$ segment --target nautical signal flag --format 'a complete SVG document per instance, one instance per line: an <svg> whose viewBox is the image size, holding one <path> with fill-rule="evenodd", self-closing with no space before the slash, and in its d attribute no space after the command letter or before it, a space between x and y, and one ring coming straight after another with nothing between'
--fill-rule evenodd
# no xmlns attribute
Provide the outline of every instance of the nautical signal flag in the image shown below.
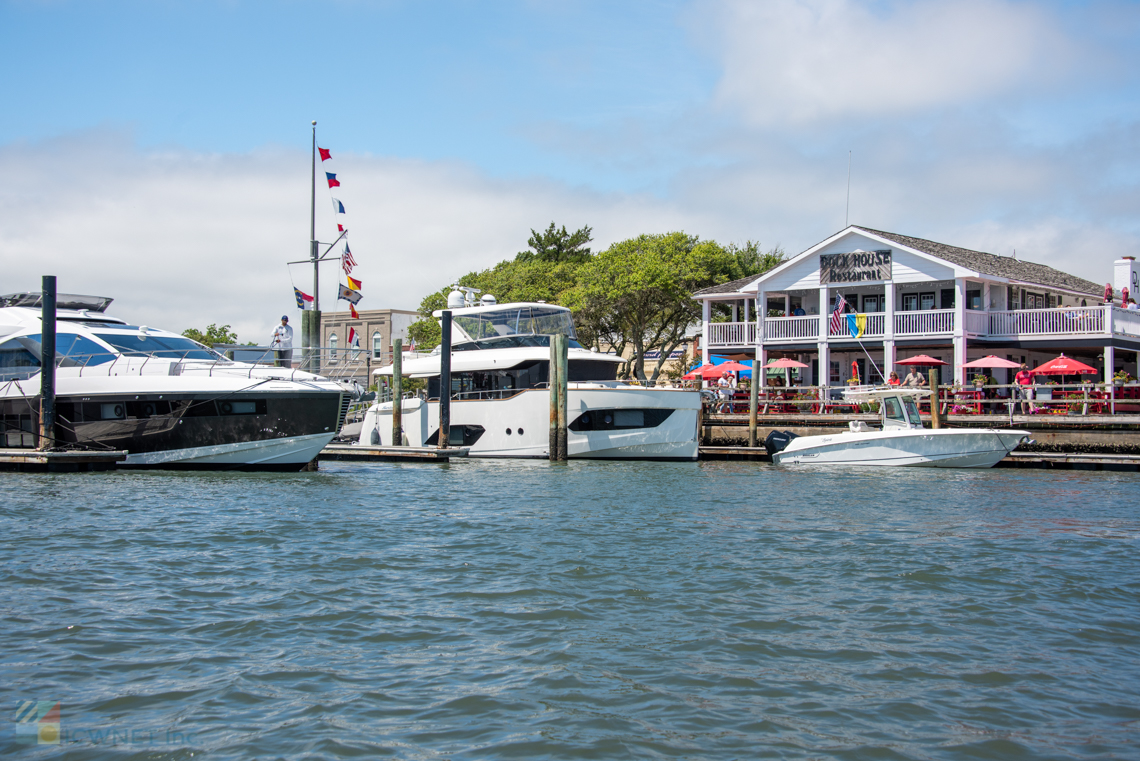
<svg viewBox="0 0 1140 761"><path fill-rule="evenodd" d="M361 290L362 281L354 279L350 276L346 276L348 283L348 287L353 290L357 291Z"/></svg>
<svg viewBox="0 0 1140 761"><path fill-rule="evenodd" d="M349 301L353 305L358 304L362 297L362 294L357 290L353 290L344 285L339 285L338 301L340 299Z"/></svg>
<svg viewBox="0 0 1140 761"><path fill-rule="evenodd" d="M326 172L326 176L328 183L329 188L338 187L342 184L336 179L336 174L332 173Z"/></svg>
<svg viewBox="0 0 1140 761"><path fill-rule="evenodd" d="M338 232L344 232L345 230L342 224L338 223L337 225L338 229Z"/></svg>
<svg viewBox="0 0 1140 761"><path fill-rule="evenodd" d="M351 317L354 319L359 319L359 314L354 305L355 304L349 303Z"/></svg>
<svg viewBox="0 0 1140 761"><path fill-rule="evenodd" d="M342 214L346 213L343 203L334 197L332 200L334 207L335 213Z"/></svg>
<svg viewBox="0 0 1140 761"><path fill-rule="evenodd" d="M303 310L312 308L314 300L313 297L300 291L300 290L294 287L296 302L298 308Z"/></svg>
<svg viewBox="0 0 1140 761"><path fill-rule="evenodd" d="M317 147L320 154L322 162L331 158L331 151L327 149Z"/></svg>
<svg viewBox="0 0 1140 761"><path fill-rule="evenodd" d="M355 340L356 336L355 331L353 327L349 327L348 340L348 345L352 346Z"/></svg>

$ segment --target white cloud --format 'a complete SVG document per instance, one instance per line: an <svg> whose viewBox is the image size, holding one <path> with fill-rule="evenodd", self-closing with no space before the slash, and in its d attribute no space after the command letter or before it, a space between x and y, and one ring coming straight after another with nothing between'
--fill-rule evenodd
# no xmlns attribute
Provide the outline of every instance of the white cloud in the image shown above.
<svg viewBox="0 0 1140 761"><path fill-rule="evenodd" d="M0 176L21 179L0 187L0 249L5 263L2 293L39 289L41 274L57 274L61 292L115 296L114 313L135 322L179 331L212 323L233 325L241 340L265 341L282 313L296 314L289 274L300 289L311 293L312 267L305 265L286 268L285 262L307 258L309 230L309 156L303 152L270 149L243 155L206 155L183 152L141 152L121 133L88 133L34 145L15 144L0 148ZM707 215L648 196L597 193L540 179L495 180L461 164L355 156L337 153L335 170L343 184L334 192L346 206L351 246L359 267L352 273L364 281L365 307L416 309L422 297L468 271L489 267L525 248L529 231L554 221L571 229L588 224L594 228L597 248L642 232L708 228ZM318 238L330 242L336 235L326 189L317 195ZM347 308L333 301L339 266L322 264L322 309Z"/></svg>
<svg viewBox="0 0 1140 761"><path fill-rule="evenodd" d="M720 102L740 109L752 123L762 125L825 123L844 118L879 118L913 114L932 108L964 105L997 95L1054 85L1065 78L1079 55L1058 21L1037 4L1004 0L923 0L872 4L853 0L716 0L699 5L725 72L716 92ZM1086 64L1094 51L1081 51Z"/></svg>

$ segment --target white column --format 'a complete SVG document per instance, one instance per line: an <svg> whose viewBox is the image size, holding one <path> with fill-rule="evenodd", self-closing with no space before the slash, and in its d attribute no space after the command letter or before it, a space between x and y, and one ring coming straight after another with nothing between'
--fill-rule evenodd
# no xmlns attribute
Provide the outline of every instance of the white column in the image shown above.
<svg viewBox="0 0 1140 761"><path fill-rule="evenodd" d="M966 361L966 342L964 326L965 321L966 291L966 283L965 278L955 278L955 307L953 336L955 364L954 373L956 381L964 386L966 382L966 370L961 367Z"/></svg>
<svg viewBox="0 0 1140 761"><path fill-rule="evenodd" d="M884 361L883 372L888 379L891 372L895 370L896 350L895 342L892 340L883 340Z"/></svg>
<svg viewBox="0 0 1140 761"><path fill-rule="evenodd" d="M822 341L817 344L818 358L819 378L815 379L815 385L820 386L828 386L830 373L829 368L830 359L829 350L829 346L826 341Z"/></svg>
<svg viewBox="0 0 1140 761"><path fill-rule="evenodd" d="M1103 354L1104 358L1104 382L1108 384L1112 384L1115 364L1114 346L1104 346Z"/></svg>
<svg viewBox="0 0 1140 761"><path fill-rule="evenodd" d="M791 305L790 293L785 293L784 298L784 306L785 304L784 313L785 316L791 316Z"/></svg>
<svg viewBox="0 0 1140 761"><path fill-rule="evenodd" d="M758 289L756 301L756 318L757 322L756 335L756 345L759 346L764 342L765 338L766 303L767 299L766 292Z"/></svg>
<svg viewBox="0 0 1140 761"><path fill-rule="evenodd" d="M731 309L731 319L733 323L739 322L739 306L737 302L733 301Z"/></svg>
<svg viewBox="0 0 1140 761"><path fill-rule="evenodd" d="M709 363L709 336L711 316L711 304L710 300L706 299L702 301L702 338L701 336L702 365Z"/></svg>
<svg viewBox="0 0 1140 761"><path fill-rule="evenodd" d="M826 343L828 339L829 331L828 327L830 318L831 305L829 301L829 290L827 286L820 286L820 306L819 311L820 315L819 336L820 343Z"/></svg>

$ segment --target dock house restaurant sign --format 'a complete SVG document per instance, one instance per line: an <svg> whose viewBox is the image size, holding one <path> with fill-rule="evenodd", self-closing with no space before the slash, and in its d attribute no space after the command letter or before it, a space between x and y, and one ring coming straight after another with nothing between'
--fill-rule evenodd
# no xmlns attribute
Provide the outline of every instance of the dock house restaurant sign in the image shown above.
<svg viewBox="0 0 1140 761"><path fill-rule="evenodd" d="M869 281L889 281L892 277L892 254L890 250L867 252L856 252L820 255L820 284L843 283L853 283Z"/></svg>

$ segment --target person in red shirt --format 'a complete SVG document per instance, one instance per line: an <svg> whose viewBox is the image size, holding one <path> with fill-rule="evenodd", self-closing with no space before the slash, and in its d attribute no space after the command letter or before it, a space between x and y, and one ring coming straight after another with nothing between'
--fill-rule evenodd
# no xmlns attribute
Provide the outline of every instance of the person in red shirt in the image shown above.
<svg viewBox="0 0 1140 761"><path fill-rule="evenodd" d="M1032 401L1034 397L1033 377L1030 373L1026 364L1022 363L1019 371L1015 377L1015 383L1017 384L1021 401L1021 408L1022 414L1028 414L1027 405L1031 411L1033 408Z"/></svg>

